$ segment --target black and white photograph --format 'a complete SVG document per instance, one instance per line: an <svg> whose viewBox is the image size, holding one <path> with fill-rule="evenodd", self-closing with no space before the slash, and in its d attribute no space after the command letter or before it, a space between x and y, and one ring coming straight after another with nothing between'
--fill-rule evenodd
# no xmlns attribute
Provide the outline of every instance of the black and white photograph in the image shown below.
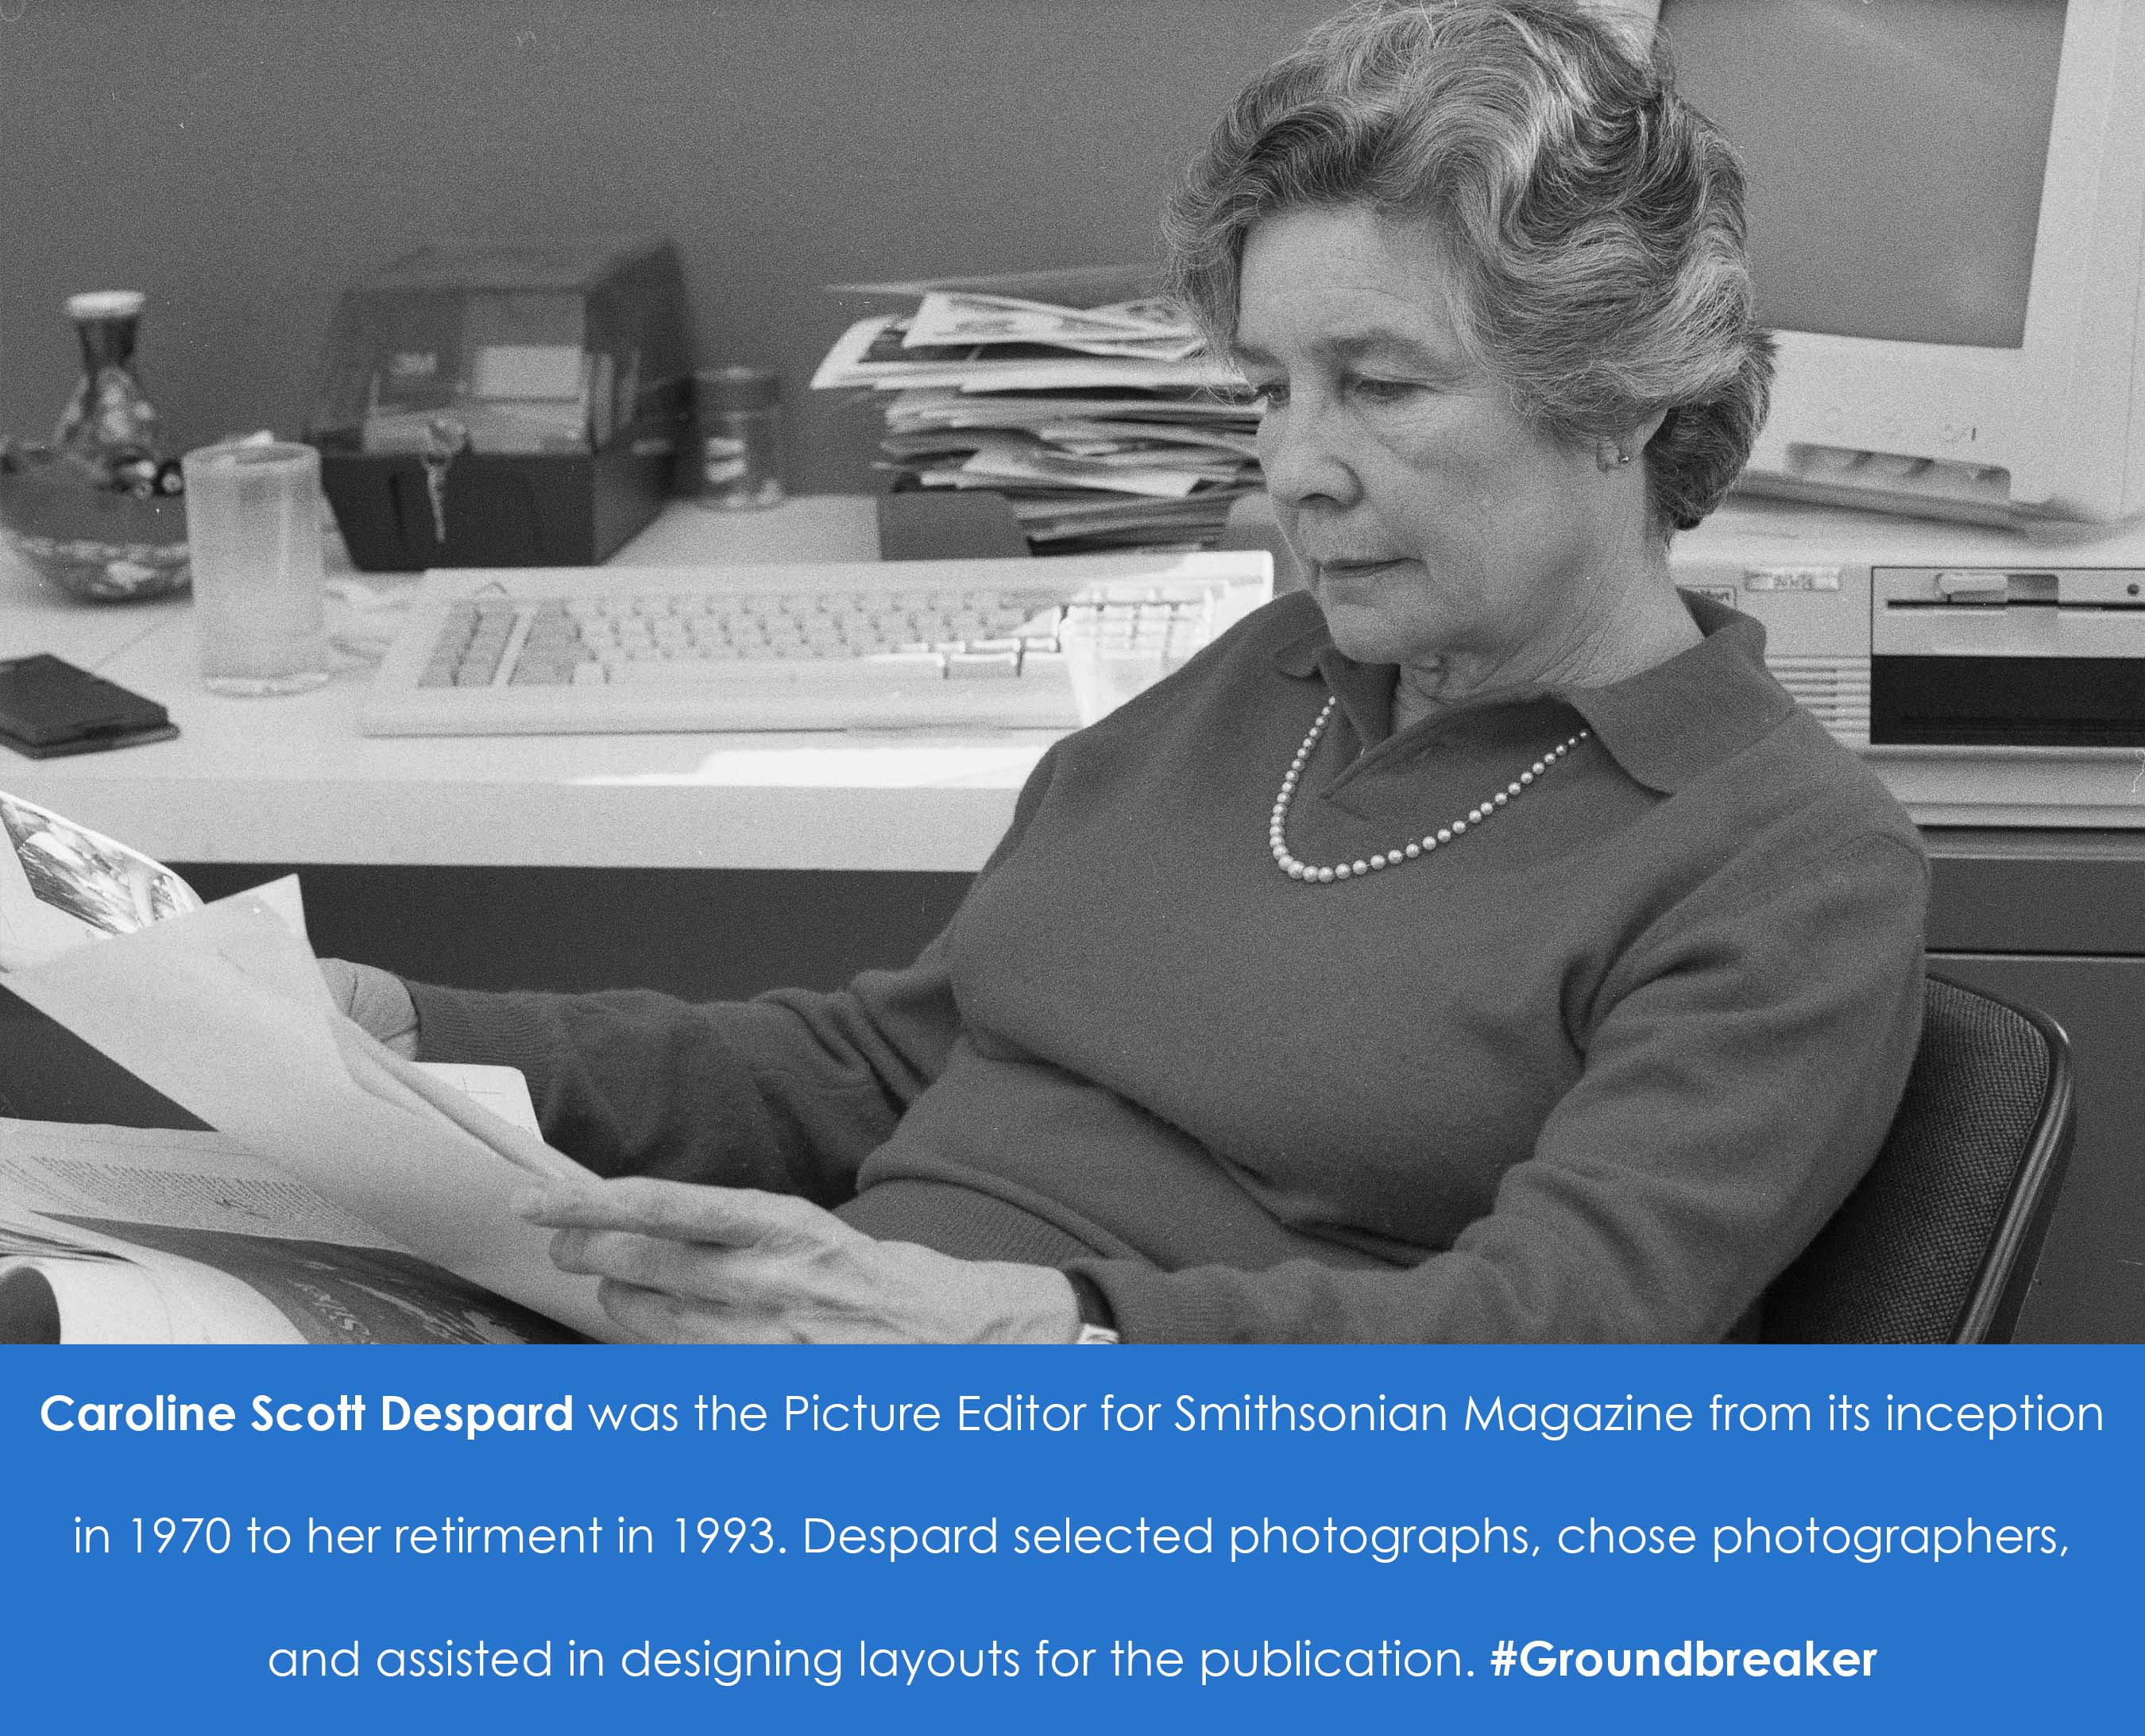
<svg viewBox="0 0 2145 1736"><path fill-rule="evenodd" d="M12 871L0 868L0 970L19 968L33 956L30 933L53 914L72 921L82 935L130 933L153 922L200 908L200 900L178 876L125 847L0 791L0 830L12 854Z"/></svg>
<svg viewBox="0 0 2145 1736"><path fill-rule="evenodd" d="M2141 21L2116 1L814 6L200 6L108 34L138 6L31 4L7 25L10 109L43 172L12 177L0 493L11 652L49 652L170 709L178 739L22 764L12 784L224 897L297 868L323 978L343 1014L403 1058L518 1068L570 1190L531 1208L620 1338L710 1341L2119 1341L2145 1337L2144 1218L2126 1163L2145 691L2137 674L2139 119L2123 69ZM140 899L112 875L42 876L112 928Z"/></svg>
<svg viewBox="0 0 2145 1736"><path fill-rule="evenodd" d="M1924 1432L1929 1404L2015 1419L2020 1453L2102 1450L2145 1320L2145 0L0 0L0 1345L26 1372L157 1346L152 1367L301 1368L346 1431L359 1388L415 1346L542 1418L562 1367L586 1401L709 1421L754 1368L798 1390L781 1427L821 1434L820 1365L863 1438L913 1370L1048 1354L1113 1430L1377 1432L1400 1418L1570 1415L1575 1392L1515 1400L1519 1370L1570 1368L1706 1435ZM1491 1635L1390 1654L1394 1679L1547 1679L1574 1720L1616 1653L1576 1639L1493 1661ZM1042 1375L1004 1378L1006 1433L1050 1475ZM1149 1412L1119 1370L1213 1369L1229 1390ZM1383 1716L1311 1695L1316 1645L1290 1664L1292 1718ZM1744 1673L1814 1683L1819 1657L1752 1638ZM1437 1466L1378 1460L1333 1487L1442 1489ZM1279 1631L1198 1680L1277 1679ZM1034 1687L1088 1678L1049 1647L1018 1654ZM1528 1525L1470 1519L1520 1573ZM1988 1392L1874 1390L1938 1367ZM177 1373L142 1432L189 1430ZM1809 1360L1956 1345L1954 1363ZM2100 1487L2036 1456L2013 1487ZM2022 1560L2078 1534L2018 1515ZM267 1435L331 1430L269 1404Z"/></svg>

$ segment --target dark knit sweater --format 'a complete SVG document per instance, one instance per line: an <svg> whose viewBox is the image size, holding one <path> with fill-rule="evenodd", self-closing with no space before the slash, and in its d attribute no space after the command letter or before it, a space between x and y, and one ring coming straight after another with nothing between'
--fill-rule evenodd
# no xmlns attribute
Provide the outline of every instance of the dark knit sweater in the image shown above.
<svg viewBox="0 0 2145 1736"><path fill-rule="evenodd" d="M1389 730L1394 674L1340 657L1306 596L1263 609L1170 679L1051 751L1021 793L1013 824L946 932L908 969L863 973L845 990L698 1007L648 992L490 995L413 986L426 1057L511 1063L526 1071L548 1137L593 1168L804 1193L878 1236L1085 1271L1132 1340L1711 1340L1726 1332L1841 1201L1874 1157L1895 1107L1919 1032L1925 864L1914 827L1874 778L1765 672L1756 622L1691 598L1703 644L1607 689L1505 695ZM1301 783L1289 821L1290 848L1314 864L1365 858L1450 823L1582 726L1592 737L1483 824L1425 858L1326 887L1296 884L1276 869L1265 834L1281 776L1330 689L1341 699Z"/></svg>

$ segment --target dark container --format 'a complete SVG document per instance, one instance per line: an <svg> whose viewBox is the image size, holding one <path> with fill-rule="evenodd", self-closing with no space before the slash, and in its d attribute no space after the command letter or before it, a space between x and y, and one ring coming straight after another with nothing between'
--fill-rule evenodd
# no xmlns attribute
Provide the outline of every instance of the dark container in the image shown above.
<svg viewBox="0 0 2145 1736"><path fill-rule="evenodd" d="M669 497L689 420L691 376L681 271L672 244L659 236L556 241L440 242L408 255L341 298L307 439L321 450L323 485L355 565L366 571L416 570L429 567L582 565L599 564L645 525Z"/></svg>

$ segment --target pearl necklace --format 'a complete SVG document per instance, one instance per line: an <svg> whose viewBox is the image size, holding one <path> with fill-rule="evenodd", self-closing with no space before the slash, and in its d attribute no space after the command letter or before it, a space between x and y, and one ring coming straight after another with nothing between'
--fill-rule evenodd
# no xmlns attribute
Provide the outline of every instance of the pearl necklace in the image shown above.
<svg viewBox="0 0 2145 1736"><path fill-rule="evenodd" d="M1276 865L1292 879L1308 884L1328 884L1372 873L1420 857L1450 843L1505 807L1590 734L1584 729L1534 762L1518 778L1462 818L1420 838L1362 859L1315 868L1291 853L1286 841L1286 823L1296 788L1312 751L1327 724L1337 702L1337 696L1330 696L1299 747L1283 778L1270 817L1269 844Z"/></svg>

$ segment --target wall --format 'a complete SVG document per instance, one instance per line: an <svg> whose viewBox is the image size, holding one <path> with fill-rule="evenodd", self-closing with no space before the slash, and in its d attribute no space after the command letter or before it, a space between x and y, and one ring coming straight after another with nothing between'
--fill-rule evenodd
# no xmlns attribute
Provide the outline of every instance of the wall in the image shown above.
<svg viewBox="0 0 2145 1736"><path fill-rule="evenodd" d="M1329 9L1324 0L0 0L0 432L42 438L73 383L77 365L60 301L79 288L139 287L152 297L141 351L145 382L179 444L265 425L294 434L305 421L316 358L340 287L430 234L651 228L673 234L683 251L701 357L779 366L797 415L804 488L865 486L875 415L804 389L819 356L858 308L822 294L828 282L1147 259L1164 192L1234 88Z"/></svg>

